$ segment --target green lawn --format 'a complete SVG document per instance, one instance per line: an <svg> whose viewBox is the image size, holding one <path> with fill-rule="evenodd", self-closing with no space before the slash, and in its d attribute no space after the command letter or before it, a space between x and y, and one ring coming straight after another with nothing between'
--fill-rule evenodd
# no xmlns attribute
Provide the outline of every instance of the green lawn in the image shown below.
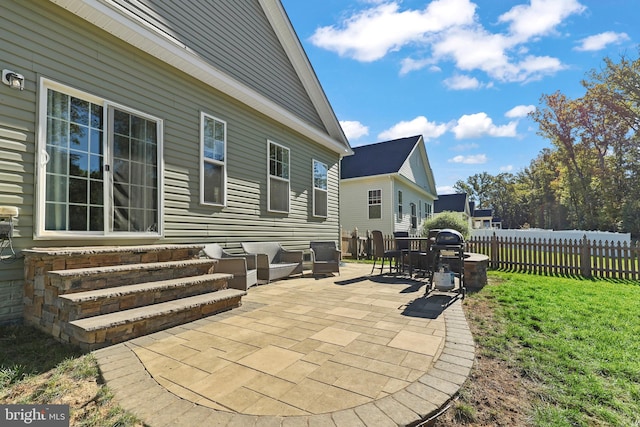
<svg viewBox="0 0 640 427"><path fill-rule="evenodd" d="M483 351L497 357L509 359L528 377L540 385L541 392L534 402L533 425L541 426L640 426L640 286L636 283L618 283L549 277L512 273L490 272L491 279L500 283L495 286L488 286L469 298L486 298L494 301L496 324L487 329L492 331L480 338Z"/></svg>

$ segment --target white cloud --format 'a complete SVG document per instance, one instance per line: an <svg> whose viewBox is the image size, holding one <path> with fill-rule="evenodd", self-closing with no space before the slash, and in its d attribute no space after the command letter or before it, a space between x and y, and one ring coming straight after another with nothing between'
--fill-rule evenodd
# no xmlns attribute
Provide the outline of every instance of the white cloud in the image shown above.
<svg viewBox="0 0 640 427"><path fill-rule="evenodd" d="M482 112L474 114L461 116L452 130L455 135L456 139L477 138L485 136L498 137L515 137L517 134L517 121L510 122L506 125L500 126L496 126L490 117L486 113Z"/></svg>
<svg viewBox="0 0 640 427"><path fill-rule="evenodd" d="M487 162L487 156L484 154L479 154L475 155L471 155L465 156L460 155L448 160L448 162L452 163L471 164L483 164Z"/></svg>
<svg viewBox="0 0 640 427"><path fill-rule="evenodd" d="M474 149L479 148L479 144L473 143L469 143L467 144L459 144L451 148L452 151L466 151Z"/></svg>
<svg viewBox="0 0 640 427"><path fill-rule="evenodd" d="M463 75L456 75L444 80L444 84L450 89L457 90L476 89L481 87L481 83L474 77Z"/></svg>
<svg viewBox="0 0 640 427"><path fill-rule="evenodd" d="M399 74L401 75L405 75L413 71L416 71L424 68L428 65L432 64L433 60L429 59L417 60L410 58L406 58L401 61L401 68ZM432 66L430 69L435 72L439 72L442 70L436 66Z"/></svg>
<svg viewBox="0 0 640 427"><path fill-rule="evenodd" d="M531 0L530 5L519 5L515 6L510 10L499 17L499 22L509 23L510 32L515 39L519 41L525 41L535 37L545 35L553 32L558 25L565 19L571 15L581 13L587 8L575 0Z"/></svg>
<svg viewBox="0 0 640 427"><path fill-rule="evenodd" d="M553 33L571 15L582 13L586 8L576 0L530 0L530 4L516 5L498 18L501 23L507 24L508 29L502 32L491 32L484 28L475 13L477 6L469 0L432 0L424 9L401 9L401 0L368 1L368 7L352 15L335 25L318 28L310 39L314 45L363 62L379 60L389 53L414 46L416 51L406 54L400 65L400 76L423 69L438 67L442 61L451 61L459 71L469 72L475 70L483 71L492 79L507 82L529 82L557 72L565 68L559 59L546 56L536 56L529 54L528 43ZM472 81L464 82L454 75L449 82L451 88L466 88ZM477 86L491 87L491 83Z"/></svg>
<svg viewBox="0 0 640 427"><path fill-rule="evenodd" d="M500 167L500 171L503 172L510 172L514 169L513 165L508 165Z"/></svg>
<svg viewBox="0 0 640 427"><path fill-rule="evenodd" d="M533 105L518 105L505 113L505 117L512 118L521 118L525 117L531 112L535 111L536 107Z"/></svg>
<svg viewBox="0 0 640 427"><path fill-rule="evenodd" d="M448 129L448 125L446 124L431 122L424 116L419 116L410 121L402 121L396 124L389 129L382 132L377 136L381 139L387 140L412 136L417 135L423 135L424 139L428 140L433 138L437 138L445 133Z"/></svg>
<svg viewBox="0 0 640 427"><path fill-rule="evenodd" d="M612 44L619 44L626 41L630 40L629 36L625 33L618 33L609 31L587 37L581 40L580 39L581 45L575 48L575 50L580 51L596 51L604 49L607 45Z"/></svg>
<svg viewBox="0 0 640 427"><path fill-rule="evenodd" d="M358 121L340 121L340 124L348 140L355 140L361 137L369 134L369 128Z"/></svg>
<svg viewBox="0 0 640 427"><path fill-rule="evenodd" d="M455 192L455 190L453 186L446 185L448 186L439 186L436 188L437 194L443 195L444 194L454 194Z"/></svg>
<svg viewBox="0 0 640 427"><path fill-rule="evenodd" d="M468 0L434 0L423 10L410 10L400 11L399 1L389 1L363 11L347 19L339 26L327 26L318 28L311 37L311 41L314 45L363 62L375 61L383 57L390 51L397 50L411 43L422 41L427 35L439 32L449 27L469 24L473 19L476 6Z"/></svg>

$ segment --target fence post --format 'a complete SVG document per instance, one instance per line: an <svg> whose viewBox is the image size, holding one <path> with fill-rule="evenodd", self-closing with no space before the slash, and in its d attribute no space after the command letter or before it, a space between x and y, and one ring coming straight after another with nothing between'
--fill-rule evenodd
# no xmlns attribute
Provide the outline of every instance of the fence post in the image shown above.
<svg viewBox="0 0 640 427"><path fill-rule="evenodd" d="M490 252L491 260L491 268L498 268L499 253L497 237L496 233L494 232L491 238L491 248Z"/></svg>
<svg viewBox="0 0 640 427"><path fill-rule="evenodd" d="M580 260L580 269L582 277L591 277L592 273L591 272L591 253L590 242L587 238L586 233L581 241Z"/></svg>

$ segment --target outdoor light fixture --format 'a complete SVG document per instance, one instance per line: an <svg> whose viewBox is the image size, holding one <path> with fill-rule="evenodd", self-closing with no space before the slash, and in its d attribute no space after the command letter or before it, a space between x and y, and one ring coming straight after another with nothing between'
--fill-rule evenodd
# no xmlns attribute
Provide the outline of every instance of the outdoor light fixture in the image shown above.
<svg viewBox="0 0 640 427"><path fill-rule="evenodd" d="M24 76L22 75L7 69L3 69L2 72L2 82L8 86L13 89L24 90Z"/></svg>

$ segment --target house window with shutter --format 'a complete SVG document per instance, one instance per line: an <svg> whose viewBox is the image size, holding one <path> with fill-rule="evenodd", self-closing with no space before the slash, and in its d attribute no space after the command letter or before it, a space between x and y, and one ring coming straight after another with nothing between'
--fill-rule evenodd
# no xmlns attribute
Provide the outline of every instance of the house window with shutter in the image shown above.
<svg viewBox="0 0 640 427"><path fill-rule="evenodd" d="M398 222L402 221L403 217L403 208L402 195L402 191L398 191L398 203L397 216L397 220Z"/></svg>

